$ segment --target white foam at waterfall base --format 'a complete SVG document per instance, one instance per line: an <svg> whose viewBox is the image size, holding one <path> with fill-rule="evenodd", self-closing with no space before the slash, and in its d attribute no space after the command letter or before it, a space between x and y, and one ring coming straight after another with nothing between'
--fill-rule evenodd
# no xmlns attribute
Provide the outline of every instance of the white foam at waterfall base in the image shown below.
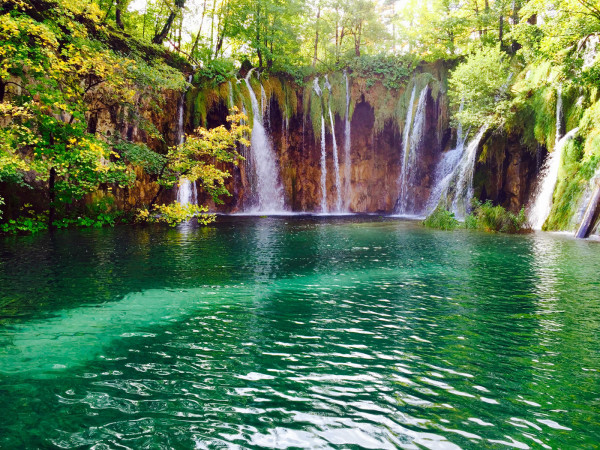
<svg viewBox="0 0 600 450"><path fill-rule="evenodd" d="M250 211L255 213L270 214L277 214L285 211L285 206L283 193L283 189L279 181L279 166L275 156L271 141L263 125L262 113L259 107L258 101L250 83L250 78L253 71L251 69L245 79L251 100L253 115L253 125L252 129L250 153L251 165L256 174L254 186L250 186L256 197L256 204L251 207Z"/></svg>
<svg viewBox="0 0 600 450"><path fill-rule="evenodd" d="M344 142L344 181L345 203L345 210L350 211L350 206L352 190L351 177L351 133L350 110L350 92L349 79L345 70L344 75L346 87L346 106L345 119Z"/></svg>
<svg viewBox="0 0 600 450"><path fill-rule="evenodd" d="M576 127L558 141L553 152L548 155L540 173L541 179L536 190L533 204L530 208L528 218L533 229L540 230L548 217L552 207L552 200L555 186L557 181L562 159L562 154L565 144L574 137L578 131Z"/></svg>

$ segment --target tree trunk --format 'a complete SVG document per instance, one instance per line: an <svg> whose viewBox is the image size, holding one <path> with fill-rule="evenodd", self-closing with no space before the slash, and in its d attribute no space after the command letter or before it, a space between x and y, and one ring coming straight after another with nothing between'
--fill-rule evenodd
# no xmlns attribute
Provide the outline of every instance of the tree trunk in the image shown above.
<svg viewBox="0 0 600 450"><path fill-rule="evenodd" d="M116 0L116 25L122 30L124 30L124 25L122 21L122 1L124 0Z"/></svg>
<svg viewBox="0 0 600 450"><path fill-rule="evenodd" d="M55 229L55 224L56 206L55 202L56 198L55 185L56 175L56 171L54 167L51 167L49 175L49 205L48 226L51 231Z"/></svg>
<svg viewBox="0 0 600 450"><path fill-rule="evenodd" d="M171 12L168 17L167 21L164 26L160 33L156 34L151 42L155 44L161 45L168 35L172 25L176 16L176 12Z"/></svg>

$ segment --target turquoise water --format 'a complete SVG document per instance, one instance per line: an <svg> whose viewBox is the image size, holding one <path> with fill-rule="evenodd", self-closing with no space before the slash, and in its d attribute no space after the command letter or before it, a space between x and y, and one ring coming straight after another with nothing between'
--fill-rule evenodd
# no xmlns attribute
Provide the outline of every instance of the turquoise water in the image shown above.
<svg viewBox="0 0 600 450"><path fill-rule="evenodd" d="M212 227L174 229L125 227L0 240L0 396L4 410L0 430L1 448L288 448L598 448L600 430L600 244L554 235L505 236L463 231L445 232L426 230L415 223L365 217L331 218L223 218Z"/></svg>

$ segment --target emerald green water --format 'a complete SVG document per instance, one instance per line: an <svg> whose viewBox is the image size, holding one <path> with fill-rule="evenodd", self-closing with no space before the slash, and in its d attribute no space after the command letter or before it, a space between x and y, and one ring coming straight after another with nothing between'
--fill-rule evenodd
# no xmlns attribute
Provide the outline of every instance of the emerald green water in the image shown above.
<svg viewBox="0 0 600 450"><path fill-rule="evenodd" d="M331 219L291 218L224 218L210 227L173 229L125 227L0 240L0 397L2 404L0 448L287 448L598 448L600 435L600 244L555 235L505 236L462 231L440 232L427 230L414 223L362 217Z"/></svg>

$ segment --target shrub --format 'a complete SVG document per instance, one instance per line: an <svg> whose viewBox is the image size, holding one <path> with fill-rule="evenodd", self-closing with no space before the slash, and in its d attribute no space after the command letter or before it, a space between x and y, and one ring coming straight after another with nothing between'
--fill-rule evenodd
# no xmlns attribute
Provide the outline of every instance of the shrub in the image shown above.
<svg viewBox="0 0 600 450"><path fill-rule="evenodd" d="M205 225L215 221L215 214L206 214L209 208L191 204L184 205L178 202L174 202L168 205L155 205L150 212L148 209L140 209L136 217L136 221L144 223L165 223L173 227L194 217L196 217L199 223Z"/></svg>
<svg viewBox="0 0 600 450"><path fill-rule="evenodd" d="M459 224L453 213L447 210L440 206L439 206L423 221L423 225L427 227L432 228L444 230L453 230L457 228Z"/></svg>
<svg viewBox="0 0 600 450"><path fill-rule="evenodd" d="M489 200L482 204L477 201L473 202L474 209L472 213L465 218L465 227L471 229L476 229L488 232L517 233L522 233L532 231L528 223L524 208L522 208L518 214L514 214L499 205L495 206Z"/></svg>

